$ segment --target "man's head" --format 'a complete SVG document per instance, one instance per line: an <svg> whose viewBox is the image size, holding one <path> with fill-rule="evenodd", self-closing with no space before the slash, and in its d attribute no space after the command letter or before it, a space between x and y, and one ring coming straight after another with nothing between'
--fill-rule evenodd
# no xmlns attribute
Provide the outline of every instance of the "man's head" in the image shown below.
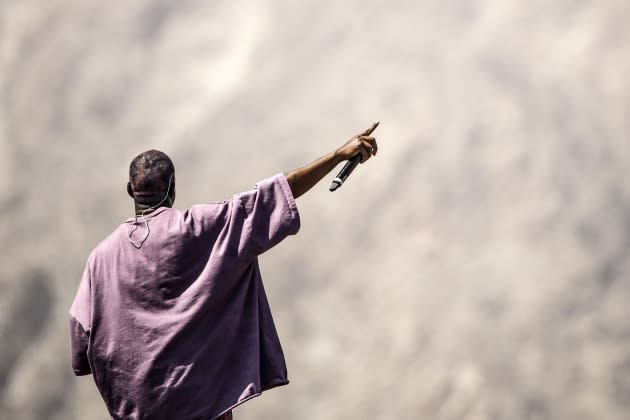
<svg viewBox="0 0 630 420"><path fill-rule="evenodd" d="M175 171L174 166L171 160L165 153L155 150L150 150L140 154L133 159L129 168L129 181L127 185L128 194L133 198L136 205L152 207L159 204L166 207L171 207L175 199Z"/></svg>

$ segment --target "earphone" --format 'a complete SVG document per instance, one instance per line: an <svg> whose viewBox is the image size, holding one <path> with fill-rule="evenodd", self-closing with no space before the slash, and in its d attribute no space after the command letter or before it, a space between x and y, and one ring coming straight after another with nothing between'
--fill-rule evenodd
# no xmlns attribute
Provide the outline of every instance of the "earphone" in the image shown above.
<svg viewBox="0 0 630 420"><path fill-rule="evenodd" d="M170 190L172 183L174 172L170 177L167 191L165 197L157 204L146 209L141 212L140 216L141 220L138 220L138 216L136 213L134 222L130 222L134 227L129 231L128 236L129 241L136 249L140 249L145 241L149 238L150 230L147 218L145 216L146 212L151 211L156 209L169 198ZM146 235L141 240L135 241L132 238L133 235L138 228L141 223L144 223L146 230Z"/></svg>

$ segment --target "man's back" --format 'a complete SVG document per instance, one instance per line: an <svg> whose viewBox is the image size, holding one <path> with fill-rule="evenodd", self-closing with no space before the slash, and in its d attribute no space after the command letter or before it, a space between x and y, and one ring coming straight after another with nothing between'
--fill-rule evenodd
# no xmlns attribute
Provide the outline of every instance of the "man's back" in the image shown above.
<svg viewBox="0 0 630 420"><path fill-rule="evenodd" d="M299 215L289 186L283 174L258 183L257 189L237 195L225 203L197 205L184 212L175 209L161 208L146 216L147 225L131 219L121 225L93 251L89 258L82 282L70 312L73 335L73 366L77 374L92 374L113 418L190 419L210 419L269 388L288 383L284 359L264 291L257 262L258 255L299 229ZM149 234L140 247L133 246L129 239L133 239Z"/></svg>

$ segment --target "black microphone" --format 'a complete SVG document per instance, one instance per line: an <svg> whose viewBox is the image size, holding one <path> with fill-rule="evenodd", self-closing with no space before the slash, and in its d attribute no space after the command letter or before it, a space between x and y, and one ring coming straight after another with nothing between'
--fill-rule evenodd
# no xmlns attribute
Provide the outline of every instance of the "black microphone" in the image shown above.
<svg viewBox="0 0 630 420"><path fill-rule="evenodd" d="M331 185L329 189L331 192L336 190L341 186L356 167L360 163L361 159L361 154L356 154L352 159L348 160L336 177L333 180Z"/></svg>

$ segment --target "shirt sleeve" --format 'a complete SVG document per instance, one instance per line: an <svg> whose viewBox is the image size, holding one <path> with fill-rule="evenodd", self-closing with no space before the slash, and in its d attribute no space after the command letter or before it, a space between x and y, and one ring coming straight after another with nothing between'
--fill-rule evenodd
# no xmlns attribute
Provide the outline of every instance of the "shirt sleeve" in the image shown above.
<svg viewBox="0 0 630 420"><path fill-rule="evenodd" d="M279 174L259 182L253 190L236 195L233 199L233 212L230 223L237 226L230 227L239 233L238 253L240 257L249 258L258 256L277 244L289 235L296 234L300 227L300 222L298 210L288 182L283 174Z"/></svg>
<svg viewBox="0 0 630 420"><path fill-rule="evenodd" d="M72 367L76 376L92 374L88 360L87 353L89 341L90 327L91 301L91 279L89 266L88 262L69 312L71 349Z"/></svg>
<svg viewBox="0 0 630 420"><path fill-rule="evenodd" d="M71 345L72 367L76 376L88 375L92 373L87 356L87 351L89 339L89 335L88 334L74 317L70 315L70 329Z"/></svg>

